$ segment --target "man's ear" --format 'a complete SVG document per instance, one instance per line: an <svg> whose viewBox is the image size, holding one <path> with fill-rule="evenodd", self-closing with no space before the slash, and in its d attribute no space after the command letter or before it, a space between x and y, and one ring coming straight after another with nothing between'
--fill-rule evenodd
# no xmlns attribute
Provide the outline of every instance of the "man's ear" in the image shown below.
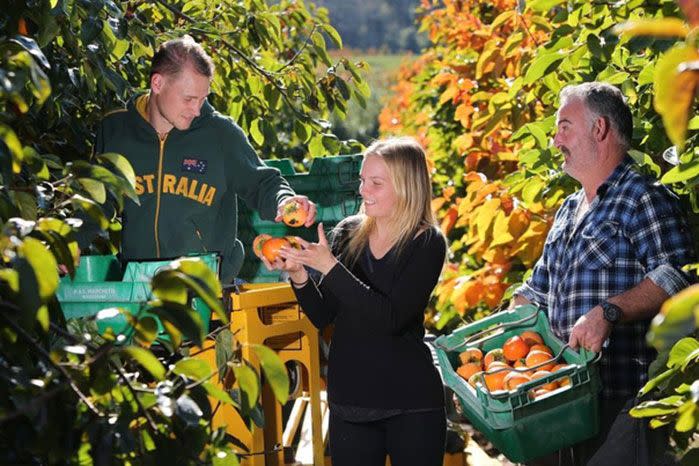
<svg viewBox="0 0 699 466"><path fill-rule="evenodd" d="M150 87L152 92L156 94L157 94L161 91L165 77L162 74L158 73L153 73L150 80Z"/></svg>
<svg viewBox="0 0 699 466"><path fill-rule="evenodd" d="M598 116L595 121L593 128L593 134L596 140L600 142L607 138L610 132L610 126L609 122L607 118L603 116Z"/></svg>

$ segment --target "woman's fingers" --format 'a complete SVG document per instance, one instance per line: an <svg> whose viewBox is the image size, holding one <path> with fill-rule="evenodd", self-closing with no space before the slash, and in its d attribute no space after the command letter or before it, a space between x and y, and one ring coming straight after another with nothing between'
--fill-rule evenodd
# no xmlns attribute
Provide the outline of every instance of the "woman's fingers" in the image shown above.
<svg viewBox="0 0 699 466"><path fill-rule="evenodd" d="M328 241L324 231L323 224L324 223L320 222L317 227L318 231L318 244L324 246L328 247Z"/></svg>

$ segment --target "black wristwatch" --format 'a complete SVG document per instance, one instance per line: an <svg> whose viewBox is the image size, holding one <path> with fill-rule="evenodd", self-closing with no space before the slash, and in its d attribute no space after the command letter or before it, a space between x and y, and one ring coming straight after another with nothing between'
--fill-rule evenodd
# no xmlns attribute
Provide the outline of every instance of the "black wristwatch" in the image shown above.
<svg viewBox="0 0 699 466"><path fill-rule="evenodd" d="M617 305L616 305L606 300L600 303L603 310L603 315L604 319L614 325L618 323L623 315L622 309Z"/></svg>

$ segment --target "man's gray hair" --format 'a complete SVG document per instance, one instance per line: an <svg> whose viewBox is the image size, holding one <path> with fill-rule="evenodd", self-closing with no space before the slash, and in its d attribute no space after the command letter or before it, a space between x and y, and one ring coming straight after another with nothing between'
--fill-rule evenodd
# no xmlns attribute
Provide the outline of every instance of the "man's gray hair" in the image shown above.
<svg viewBox="0 0 699 466"><path fill-rule="evenodd" d="M633 131L633 121L631 112L625 98L619 89L609 84L601 82L589 82L581 84L566 86L560 93L560 105L562 106L570 100L579 99L584 103L594 118L604 117L614 130L621 144L625 150L630 150Z"/></svg>

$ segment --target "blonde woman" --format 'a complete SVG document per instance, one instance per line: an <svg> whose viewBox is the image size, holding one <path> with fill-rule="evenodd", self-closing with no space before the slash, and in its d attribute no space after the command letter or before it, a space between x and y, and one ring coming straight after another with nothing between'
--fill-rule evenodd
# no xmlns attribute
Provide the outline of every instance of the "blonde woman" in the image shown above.
<svg viewBox="0 0 699 466"><path fill-rule="evenodd" d="M330 245L320 224L317 243L302 242L303 250L288 249L282 252L285 262L278 260L273 266L288 271L297 298L308 317L320 329L334 323L329 359L328 392L330 407L330 449L333 466L384 466L387 454L393 466L441 466L446 430L442 384L428 348L424 343L424 311L442 269L446 251L446 242L435 222L431 207L431 185L424 151L413 138L397 138L377 141L366 150L360 173L360 191L363 201L361 213L344 220L335 228ZM317 270L324 276L318 284L310 278L304 266Z"/></svg>

